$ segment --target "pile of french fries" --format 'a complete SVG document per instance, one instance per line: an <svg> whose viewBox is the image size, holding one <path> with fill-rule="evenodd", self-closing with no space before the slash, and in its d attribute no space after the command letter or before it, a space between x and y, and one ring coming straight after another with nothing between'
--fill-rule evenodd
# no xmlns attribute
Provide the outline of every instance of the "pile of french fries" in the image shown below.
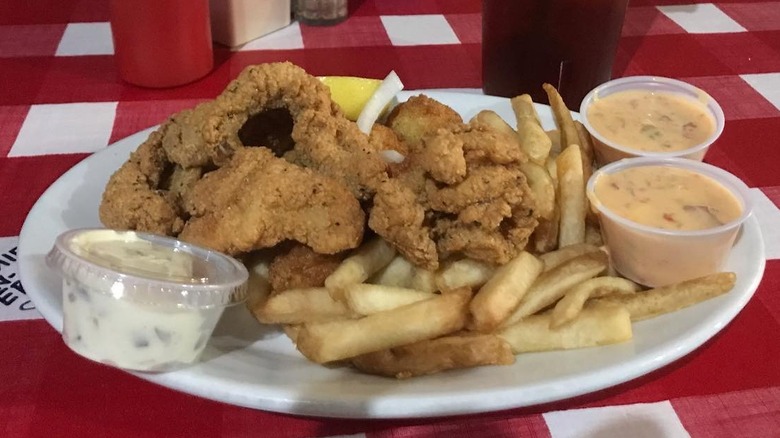
<svg viewBox="0 0 780 438"><path fill-rule="evenodd" d="M585 183L592 172L593 154L591 139L580 123L574 121L556 89L545 85L558 130L545 132L528 94L510 100L517 119L517 131L493 112L484 111L475 116L479 122L516 135L529 160L523 168L535 199L540 222L527 249L503 266L493 266L467 258L447 262L435 273L414 266L379 237L358 247L326 280L324 287L282 291L248 304L258 321L282 325L303 356L320 364L344 363L368 373L401 378L430 374L456 368L513 364L517 353L592 347L631 340L633 322L686 307L732 290L736 280L735 273L719 273L648 291L612 272L596 219L590 211L585 194ZM266 270L258 264L253 281L262 283Z"/></svg>

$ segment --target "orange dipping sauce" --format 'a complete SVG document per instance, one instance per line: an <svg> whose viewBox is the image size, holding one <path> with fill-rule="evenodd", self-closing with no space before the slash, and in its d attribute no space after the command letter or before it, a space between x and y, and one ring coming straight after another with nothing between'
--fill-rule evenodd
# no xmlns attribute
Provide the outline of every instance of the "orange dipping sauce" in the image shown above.
<svg viewBox="0 0 780 438"><path fill-rule="evenodd" d="M735 220L742 214L742 208L739 202L731 192L710 177L686 169L663 166L646 166L629 168L615 173L602 175L595 184L595 194L599 201L608 209L620 216L637 223L658 228L673 230L700 230L717 227Z"/></svg>
<svg viewBox="0 0 780 438"><path fill-rule="evenodd" d="M704 104L696 100L675 93L653 92L646 90L628 90L614 93L593 101L587 111L587 117L593 129L607 139L626 148L649 152L670 152L684 150L703 143L715 132L716 126L715 120Z"/></svg>

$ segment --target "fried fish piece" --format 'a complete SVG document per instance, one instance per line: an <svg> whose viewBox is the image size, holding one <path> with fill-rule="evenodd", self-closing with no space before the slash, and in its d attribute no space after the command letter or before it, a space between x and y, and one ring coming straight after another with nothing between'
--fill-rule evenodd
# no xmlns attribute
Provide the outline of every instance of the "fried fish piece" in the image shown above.
<svg viewBox="0 0 780 438"><path fill-rule="evenodd" d="M417 144L426 136L434 133L441 128L451 130L463 126L463 120L457 112L448 106L421 94L417 96L412 96L406 101L396 106L387 117L386 125L392 129L401 139L413 147Z"/></svg>
<svg viewBox="0 0 780 438"><path fill-rule="evenodd" d="M399 153L400 155L405 156L409 154L409 146L388 127L377 122L373 127L369 135L369 144L372 150L379 152L391 150Z"/></svg>
<svg viewBox="0 0 780 438"><path fill-rule="evenodd" d="M344 257L339 254L333 255L316 253L310 248L304 245L294 243L285 251L276 256L271 263L269 269L269 279L274 293L290 289L300 289L318 287L323 287L326 279L339 265Z"/></svg>
<svg viewBox="0 0 780 438"><path fill-rule="evenodd" d="M369 137L358 129L357 125L340 114L335 116L318 111L306 110L296 117L291 135L295 143L295 147L285 155L285 159L302 166L313 169L320 173L342 181L358 199L369 200L383 181L387 179L387 165L369 141Z"/></svg>
<svg viewBox="0 0 780 438"><path fill-rule="evenodd" d="M191 216L179 237L184 240L230 254L239 254L262 248L270 247L287 240L294 240L310 247L318 253L331 254L357 247L362 240L365 216L358 201L342 182L295 165L275 156L272 151L265 148L245 148L237 151L226 165L205 175L192 189L186 207Z"/></svg>
<svg viewBox="0 0 780 438"><path fill-rule="evenodd" d="M216 99L199 104L195 108L182 111L172 116L164 133L163 145L171 161L188 168L213 165L220 166L228 162L234 152L247 146L261 146L243 144L240 137L240 130L250 118L264 111L284 108L288 110L294 123L298 123L298 118L304 111L314 111L330 117L339 117L340 111L332 101L327 86L301 68L288 62L257 64L245 68Z"/></svg>
<svg viewBox="0 0 780 438"><path fill-rule="evenodd" d="M200 180L204 173L203 169L199 167L188 168L184 168L176 164L170 175L165 182L164 186L167 190L167 196L183 213L183 206L192 188Z"/></svg>
<svg viewBox="0 0 780 438"><path fill-rule="evenodd" d="M507 342L495 335L457 335L447 336L431 340L426 340L411 344L386 350L369 353L355 357L351 361L356 368L363 372L402 379L423 375L432 374L448 370L488 365L507 365L515 363L515 357L511 350L511 346Z"/></svg>
<svg viewBox="0 0 780 438"><path fill-rule="evenodd" d="M452 126L427 133L418 144L419 148L410 155L386 183L378 189L369 218L369 227L389 242L412 263L429 270L436 270L440 260L456 254L494 264L506 263L524 249L531 234L538 224L534 198L521 167L527 160L515 138L484 124L475 123L467 126Z"/></svg>
<svg viewBox="0 0 780 438"><path fill-rule="evenodd" d="M176 235L183 229L184 221L175 196L171 198L163 187L166 172L172 167L166 156L162 146L162 131L156 130L149 137L111 177L103 193L99 211L100 220L108 228L136 230L165 235Z"/></svg>

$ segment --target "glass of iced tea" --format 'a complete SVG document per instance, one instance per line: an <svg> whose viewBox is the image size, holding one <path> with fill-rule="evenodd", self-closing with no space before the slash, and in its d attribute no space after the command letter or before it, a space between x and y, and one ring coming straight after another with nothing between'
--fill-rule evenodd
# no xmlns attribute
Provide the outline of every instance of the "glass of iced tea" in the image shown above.
<svg viewBox="0 0 780 438"><path fill-rule="evenodd" d="M537 102L547 101L541 86L545 82L552 84L559 90L569 108L578 108L584 96L596 86L609 80L628 0L483 0L483 45L482 54L483 90L486 94L509 97L527 93Z"/></svg>

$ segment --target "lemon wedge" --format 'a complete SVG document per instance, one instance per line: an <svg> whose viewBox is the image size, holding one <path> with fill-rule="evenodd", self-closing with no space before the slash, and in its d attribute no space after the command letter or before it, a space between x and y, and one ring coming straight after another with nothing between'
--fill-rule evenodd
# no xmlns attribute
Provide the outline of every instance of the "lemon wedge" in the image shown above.
<svg viewBox="0 0 780 438"><path fill-rule="evenodd" d="M336 102L342 109L349 120L356 121L366 104L382 83L382 80L357 77L341 76L327 76L318 78L330 88L332 100Z"/></svg>

